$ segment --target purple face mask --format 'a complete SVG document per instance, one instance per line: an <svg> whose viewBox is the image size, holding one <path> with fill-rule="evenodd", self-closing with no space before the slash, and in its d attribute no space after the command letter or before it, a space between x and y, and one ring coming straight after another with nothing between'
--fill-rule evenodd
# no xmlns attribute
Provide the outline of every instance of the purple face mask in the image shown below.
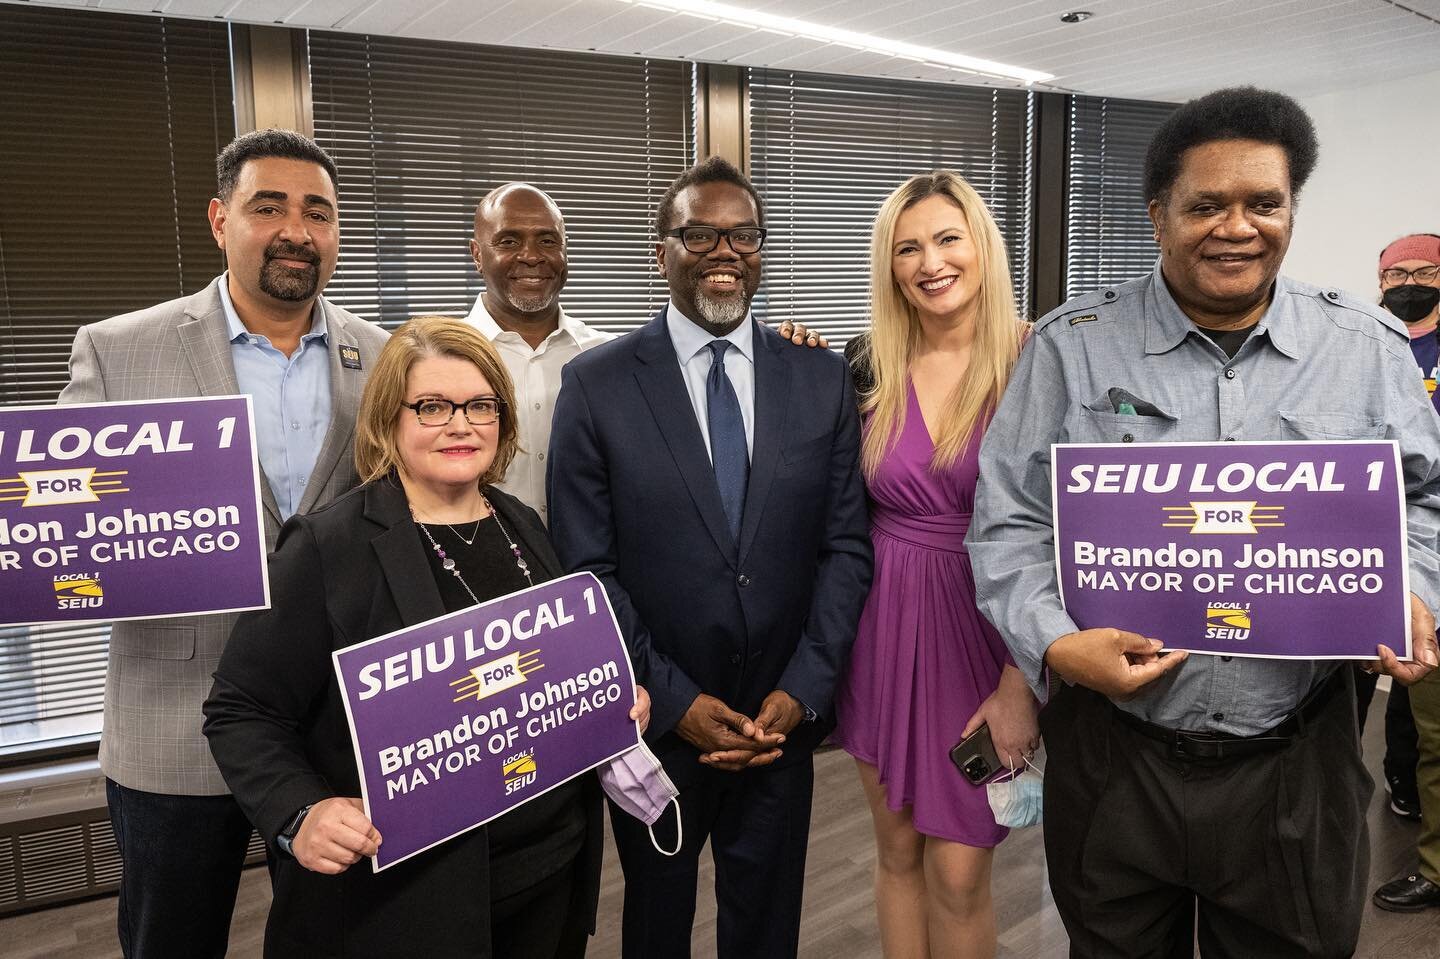
<svg viewBox="0 0 1440 959"><path fill-rule="evenodd" d="M643 741L598 769L604 793L625 812L645 823L649 828L651 843L661 855L672 856L679 852L683 841L679 812L678 791L665 772L661 763ZM676 809L677 838L674 850L666 851L655 842L653 826L673 802Z"/></svg>

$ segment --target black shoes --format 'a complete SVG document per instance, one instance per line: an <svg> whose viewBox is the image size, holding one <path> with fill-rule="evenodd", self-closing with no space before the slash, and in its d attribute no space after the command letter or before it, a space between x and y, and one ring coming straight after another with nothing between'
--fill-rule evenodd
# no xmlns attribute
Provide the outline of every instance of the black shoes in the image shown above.
<svg viewBox="0 0 1440 959"><path fill-rule="evenodd" d="M1385 776L1385 790L1390 794L1389 808L1396 815L1404 819L1418 822L1422 819L1417 786L1413 782L1407 783L1403 782L1397 777Z"/></svg>
<svg viewBox="0 0 1440 959"><path fill-rule="evenodd" d="M1440 905L1440 885L1418 874L1412 874L1385 884L1376 891L1372 898L1375 905L1381 909L1397 912L1416 912Z"/></svg>

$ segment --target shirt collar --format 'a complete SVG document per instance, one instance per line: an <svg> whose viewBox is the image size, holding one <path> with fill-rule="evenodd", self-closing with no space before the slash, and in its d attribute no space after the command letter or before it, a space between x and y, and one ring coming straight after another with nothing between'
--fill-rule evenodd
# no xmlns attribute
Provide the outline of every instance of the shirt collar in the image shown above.
<svg viewBox="0 0 1440 959"><path fill-rule="evenodd" d="M222 275L219 287L219 293L227 324L230 343L246 341L251 334L241 321L228 291L228 270ZM328 340L328 329L320 297L317 296L313 310L310 332L302 336L302 345L313 339Z"/></svg>
<svg viewBox="0 0 1440 959"><path fill-rule="evenodd" d="M1148 288L1142 295L1146 298L1145 350L1147 354L1159 354L1167 352L1179 345L1190 332L1199 332L1193 322L1176 303L1164 279L1158 258ZM1299 333L1291 298L1290 282L1282 275L1277 275L1270 303L1252 333L1252 337L1264 334L1278 351L1291 358L1299 358Z"/></svg>
<svg viewBox="0 0 1440 959"><path fill-rule="evenodd" d="M683 365L692 359L712 341L717 338L683 313L671 300L666 307L666 326L678 357ZM747 309L746 318L722 338L731 342L740 353L753 363L754 323L752 313Z"/></svg>
<svg viewBox="0 0 1440 959"><path fill-rule="evenodd" d="M516 332L503 329L488 312L484 305L482 296L476 298L467 318L488 340L510 342L525 342L522 336ZM548 336L541 344L567 337L577 345L580 341L581 324L569 316L562 304L559 308L559 317L557 329Z"/></svg>

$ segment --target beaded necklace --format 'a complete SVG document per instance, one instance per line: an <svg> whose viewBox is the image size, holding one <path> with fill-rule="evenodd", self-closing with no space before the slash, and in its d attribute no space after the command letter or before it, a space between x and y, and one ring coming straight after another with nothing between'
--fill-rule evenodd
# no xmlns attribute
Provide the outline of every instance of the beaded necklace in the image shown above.
<svg viewBox="0 0 1440 959"><path fill-rule="evenodd" d="M431 533L427 526L417 518L412 505L410 509L413 520L429 542L432 549L441 560L442 567L453 575L476 605L480 602L460 572L454 559L449 557ZM487 510L494 519L501 534L505 539L514 557L516 566L530 586L534 585L532 575L517 543L508 533L499 516L485 496L481 493L481 500ZM460 537L463 543L465 537Z"/></svg>

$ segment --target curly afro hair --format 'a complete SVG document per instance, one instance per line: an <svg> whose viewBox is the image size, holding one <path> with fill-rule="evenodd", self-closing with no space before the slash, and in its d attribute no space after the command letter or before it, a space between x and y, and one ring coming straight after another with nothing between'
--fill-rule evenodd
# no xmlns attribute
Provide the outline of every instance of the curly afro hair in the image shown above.
<svg viewBox="0 0 1440 959"><path fill-rule="evenodd" d="M1293 99L1281 93L1245 86L1218 90L1183 104L1160 125L1150 141L1145 158L1144 184L1146 201L1164 200L1178 176L1183 155L1190 148L1219 140L1246 139L1280 146L1287 155L1292 198L1297 196L1313 170L1318 157L1318 145L1312 121L1301 106Z"/></svg>

